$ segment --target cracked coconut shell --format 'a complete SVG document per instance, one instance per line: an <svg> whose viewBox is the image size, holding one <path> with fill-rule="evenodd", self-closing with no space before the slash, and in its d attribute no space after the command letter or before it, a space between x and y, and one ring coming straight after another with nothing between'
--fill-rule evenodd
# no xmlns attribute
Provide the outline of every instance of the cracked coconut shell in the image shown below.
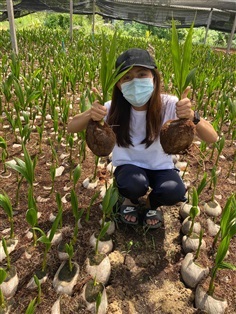
<svg viewBox="0 0 236 314"><path fill-rule="evenodd" d="M116 137L113 131L109 125L105 122L94 121L91 119L88 124L86 130L86 142L91 151L97 156L101 157L108 156L112 151L116 141Z"/></svg>
<svg viewBox="0 0 236 314"><path fill-rule="evenodd" d="M193 122L191 120L187 119L179 119L175 120L168 120L162 127L160 133L160 142L165 153L170 154L178 154L185 153L186 151L190 146L191 145L194 138L195 130L195 126Z"/></svg>

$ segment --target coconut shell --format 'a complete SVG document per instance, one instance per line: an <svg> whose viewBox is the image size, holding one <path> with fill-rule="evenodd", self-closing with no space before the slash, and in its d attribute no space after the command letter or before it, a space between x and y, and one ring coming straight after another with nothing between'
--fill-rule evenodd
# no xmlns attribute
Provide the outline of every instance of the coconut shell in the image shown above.
<svg viewBox="0 0 236 314"><path fill-rule="evenodd" d="M112 151L114 147L116 141L116 137L115 134L109 125L105 122L94 121L91 119L88 124L86 130L86 142L91 151L97 156L101 157L106 156L108 156Z"/></svg>
<svg viewBox="0 0 236 314"><path fill-rule="evenodd" d="M190 146L191 145L194 138L195 131L195 127L194 123L190 120L186 119L179 119L175 120L168 120L162 127L160 133L160 142L165 153L170 154L178 154L185 153L186 151Z"/></svg>

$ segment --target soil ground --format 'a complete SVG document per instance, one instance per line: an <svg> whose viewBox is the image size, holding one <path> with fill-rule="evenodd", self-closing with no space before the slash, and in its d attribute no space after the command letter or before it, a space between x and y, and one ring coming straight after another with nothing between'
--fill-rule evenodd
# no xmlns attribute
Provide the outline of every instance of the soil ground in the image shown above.
<svg viewBox="0 0 236 314"><path fill-rule="evenodd" d="M194 307L194 289L187 288L181 279L180 272L181 261L185 255L181 247L181 240L183 235L180 231L182 220L179 214L180 203L174 206L161 208L164 215L164 226L157 230L146 230L141 226L128 226L117 221L116 230L112 237L114 245L113 250L109 255L112 267L111 276L106 288L109 301L108 314L143 314L147 313L176 314L204 313ZM37 269L41 269L44 247L42 243L33 248L32 241L27 235L30 228L26 221L28 184L24 179L20 188L19 202L16 207L17 176L15 171L8 170L1 175L0 186L0 192L5 191L11 199L14 210L14 227L15 235L19 241L15 251L11 255L11 263L16 266L19 279L18 289L13 299L11 313L18 314L25 313L27 306L32 299L37 296L37 291L30 291L25 287ZM80 296L82 288L89 278L84 269L84 263L86 258L91 251L89 240L91 234L99 229L98 221L101 217L100 196L92 206L88 223L84 218L89 206L92 196L104 186L105 181L112 177L106 167L108 160L104 159L105 163L97 169L98 186L94 189L87 189L83 187L82 182L93 175L95 167L95 160L93 154L87 148L86 157L82 164L82 173L76 189L79 201L79 208L85 210L82 220L82 227L79 232L75 249L74 259L81 267L79 279L72 296L63 295L61 299L62 313L88 313ZM59 164L65 167L63 174L55 179L55 191L50 196L48 190L44 190L44 186L51 186L50 165L52 154L47 138L52 136L52 124L47 122L43 136L42 153L39 155L38 136L37 132L32 133L27 148L32 158L37 155L34 192L40 216L38 220L39 226L46 234L51 228L50 215L57 213L56 192L60 193L62 198L67 193L65 187L72 187L70 176L71 169L79 162L78 152L79 146L75 143L72 153L73 164L68 159L69 150L62 144L56 148ZM188 162L188 166L183 178L186 184L197 187L205 170L208 174L208 179L217 156L216 151L210 160L211 150L206 150L203 156L197 145L193 144L188 153L182 156L180 160ZM226 140L225 148L222 153L217 168L220 172L217 177L217 186L215 197L223 208L227 199L235 190L235 177L228 177L235 153L235 143L230 146L230 141ZM49 250L47 267L48 279L42 286L42 295L41 302L37 307L35 313L51 313L51 307L58 297L52 285L53 278L61 263L58 257L56 245ZM236 277L235 272L227 270L220 270L216 279L216 294L228 301L227 314L236 313ZM213 238L208 235L206 221L208 217L203 209L203 204L211 199L212 189L209 183L200 196L201 215L197 218L204 230L204 238L207 244L207 249L200 253L200 258L211 267L212 263L212 255L211 248ZM67 241L71 239L74 226L74 219L69 200L63 204L63 236ZM22 152L20 147L14 147L15 139L11 131L1 125L0 136L7 138L9 161L16 157L22 158ZM9 222L5 213L0 209L0 237L9 235ZM229 256L226 260L236 265L236 241L235 236L231 243ZM1 163L0 170L3 173L3 163ZM7 121L3 120L3 125L7 125ZM215 222L220 222L218 217ZM3 261L0 266L5 266ZM39 195L43 200L39 200Z"/></svg>

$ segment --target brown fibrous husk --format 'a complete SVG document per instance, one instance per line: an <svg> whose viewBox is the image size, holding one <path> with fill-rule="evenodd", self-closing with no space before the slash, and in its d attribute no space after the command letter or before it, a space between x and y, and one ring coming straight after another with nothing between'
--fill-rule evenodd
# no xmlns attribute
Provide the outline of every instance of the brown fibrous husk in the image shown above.
<svg viewBox="0 0 236 314"><path fill-rule="evenodd" d="M179 119L175 120L168 120L162 127L160 133L160 142L165 153L170 154L184 154L188 150L191 145L194 138L195 132L195 126L193 122L191 120L187 119Z"/></svg>
<svg viewBox="0 0 236 314"><path fill-rule="evenodd" d="M88 124L86 130L86 142L91 151L97 156L101 157L106 156L108 156L112 151L114 147L116 141L116 137L115 134L110 126L104 121L103 122L99 121L94 121L91 119Z"/></svg>

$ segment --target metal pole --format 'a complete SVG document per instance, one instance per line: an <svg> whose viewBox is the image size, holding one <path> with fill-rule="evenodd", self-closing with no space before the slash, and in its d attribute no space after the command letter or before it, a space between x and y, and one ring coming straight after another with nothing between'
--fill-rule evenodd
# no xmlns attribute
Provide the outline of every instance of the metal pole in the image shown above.
<svg viewBox="0 0 236 314"><path fill-rule="evenodd" d="M92 25L92 32L93 36L95 32L95 10L96 12L95 8L96 4L96 0L93 0L93 10Z"/></svg>
<svg viewBox="0 0 236 314"><path fill-rule="evenodd" d="M18 55L18 47L17 43L15 27L14 18L14 13L12 0L7 0L7 7L8 15L10 30L11 40L12 44L12 48L16 55Z"/></svg>
<svg viewBox="0 0 236 314"><path fill-rule="evenodd" d="M73 0L70 0L70 38L72 42L73 39Z"/></svg>
<svg viewBox="0 0 236 314"><path fill-rule="evenodd" d="M236 13L235 15L234 22L232 28L230 37L228 41L227 49L226 54L228 54L230 50L233 38L236 28Z"/></svg>
<svg viewBox="0 0 236 314"><path fill-rule="evenodd" d="M206 43L207 37L210 25L212 18L213 9L212 8L209 14L207 25L205 34L204 43L205 45Z"/></svg>

